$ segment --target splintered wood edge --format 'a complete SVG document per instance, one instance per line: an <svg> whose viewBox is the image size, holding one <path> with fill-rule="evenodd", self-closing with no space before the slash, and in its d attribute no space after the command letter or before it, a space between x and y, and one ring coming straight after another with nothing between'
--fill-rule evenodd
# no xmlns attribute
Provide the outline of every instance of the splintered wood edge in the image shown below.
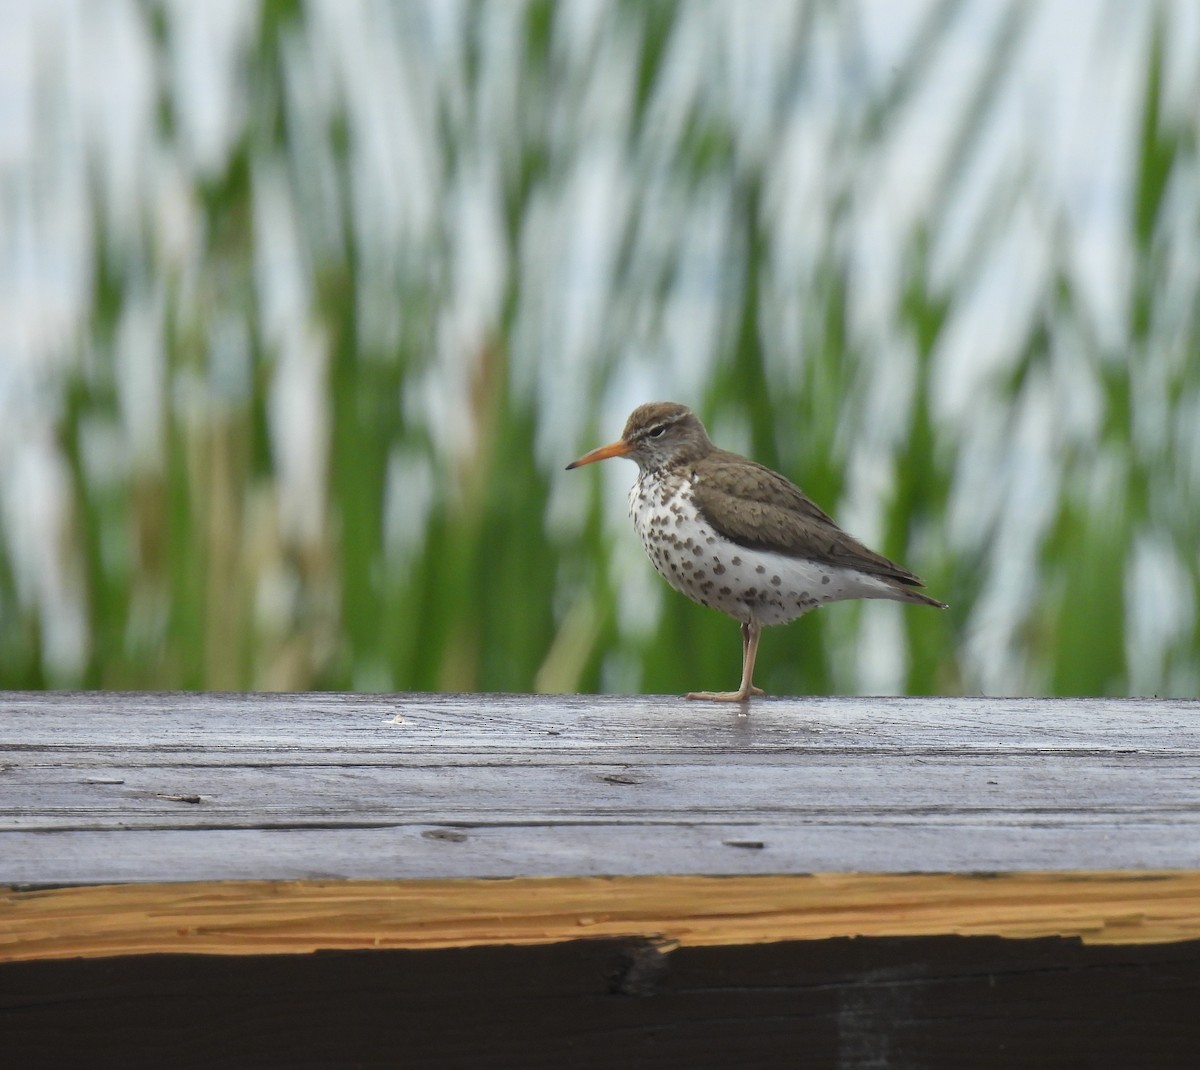
<svg viewBox="0 0 1200 1070"><path fill-rule="evenodd" d="M307 953L322 949L441 948L507 944L528 945L597 937L649 938L669 946L708 946L849 937L983 935L1017 938L1066 937L1099 944L1175 942L1200 938L1200 871L1090 871L999 874L831 874L717 877L678 876L419 880L234 881L80 886L38 890L0 889L0 961L170 953L239 954Z"/></svg>

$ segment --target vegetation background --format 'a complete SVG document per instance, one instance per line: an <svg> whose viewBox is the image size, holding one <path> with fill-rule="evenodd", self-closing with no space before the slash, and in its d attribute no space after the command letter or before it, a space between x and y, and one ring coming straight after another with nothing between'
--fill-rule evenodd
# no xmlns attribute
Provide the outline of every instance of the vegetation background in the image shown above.
<svg viewBox="0 0 1200 1070"><path fill-rule="evenodd" d="M679 399L699 410L717 441L787 473L861 538L920 572L950 613L875 604L836 605L764 637L757 680L771 693L1198 694L1200 683L1200 10L1195 3L985 0L741 3L734 0L410 0L177 2L10 0L0 15L0 687L673 691L733 686L741 652L736 625L669 592L643 557L624 511L631 465L564 473L566 461L618 435L628 410L645 399Z"/></svg>

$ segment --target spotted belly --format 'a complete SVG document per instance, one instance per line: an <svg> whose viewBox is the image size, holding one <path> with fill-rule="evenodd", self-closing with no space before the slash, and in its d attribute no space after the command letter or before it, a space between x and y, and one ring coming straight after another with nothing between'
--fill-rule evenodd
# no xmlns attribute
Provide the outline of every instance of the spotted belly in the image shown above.
<svg viewBox="0 0 1200 1070"><path fill-rule="evenodd" d="M834 566L742 546L717 533L693 504L689 483L681 480L673 486L649 476L636 481L629 498L630 514L645 550L657 570L673 588L691 599L741 621L772 625L788 622L821 605L845 599L889 597L890 587L873 577Z"/></svg>

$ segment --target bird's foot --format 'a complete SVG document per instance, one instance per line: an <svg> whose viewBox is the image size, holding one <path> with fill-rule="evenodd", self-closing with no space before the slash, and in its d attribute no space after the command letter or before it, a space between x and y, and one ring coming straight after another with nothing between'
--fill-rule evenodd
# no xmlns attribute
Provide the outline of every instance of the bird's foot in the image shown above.
<svg viewBox="0 0 1200 1070"><path fill-rule="evenodd" d="M696 692L688 693L685 697L689 700L697 700L727 702L747 702L752 695L760 696L764 695L763 689L752 686L750 688L729 692Z"/></svg>

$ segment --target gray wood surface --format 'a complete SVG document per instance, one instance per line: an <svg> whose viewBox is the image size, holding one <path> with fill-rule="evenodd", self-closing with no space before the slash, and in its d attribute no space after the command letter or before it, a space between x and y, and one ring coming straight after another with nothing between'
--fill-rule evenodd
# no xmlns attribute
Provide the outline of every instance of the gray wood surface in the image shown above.
<svg viewBox="0 0 1200 1070"><path fill-rule="evenodd" d="M290 695L0 693L0 884L18 885L229 879L392 878L845 872L951 872L1200 867L1200 702L1179 700L771 699L755 702L745 718L729 707L665 697L302 694Z"/></svg>

